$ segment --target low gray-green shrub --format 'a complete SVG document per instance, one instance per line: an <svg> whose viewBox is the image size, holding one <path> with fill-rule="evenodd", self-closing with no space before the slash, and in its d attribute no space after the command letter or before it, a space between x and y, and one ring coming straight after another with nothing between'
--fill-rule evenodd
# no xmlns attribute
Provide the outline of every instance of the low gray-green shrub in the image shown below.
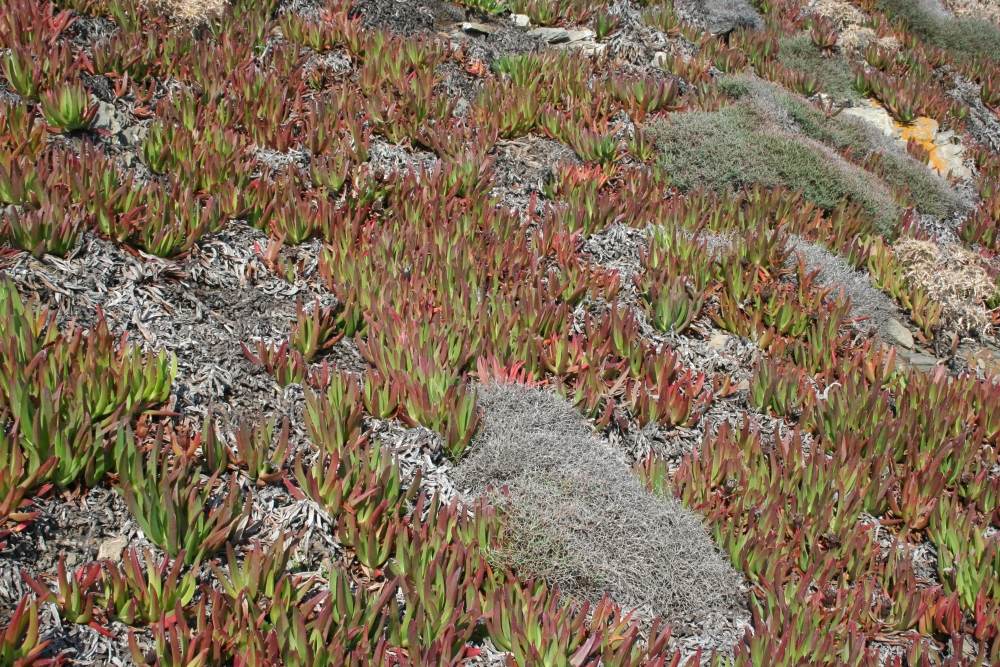
<svg viewBox="0 0 1000 667"><path fill-rule="evenodd" d="M963 57L972 57L985 56L996 61L1000 59L1000 28L987 21L971 17L953 18L941 12L933 11L925 3L912 0L881 0L880 8L906 20L910 31L931 45L947 50L953 55Z"/></svg>
<svg viewBox="0 0 1000 667"><path fill-rule="evenodd" d="M617 449L595 436L582 415L572 405L547 391L516 385L491 384L479 388L479 404L484 408L483 425L464 460L454 469L456 486L471 499L486 491L504 519L503 548L490 553L496 567L515 569L521 578L538 577L558 586L565 593L597 602L607 591L624 608L639 608L640 613L660 616L675 625L719 613L729 617L744 615L739 575L717 549L699 517L683 507L678 500L648 493Z"/></svg>
<svg viewBox="0 0 1000 667"><path fill-rule="evenodd" d="M743 100L716 112L695 112L675 115L650 127L660 152L662 165L671 175L673 183L683 190L703 185L719 191L757 184L769 187L781 185L793 190L801 189L805 198L826 209L832 209L846 196L861 204L868 213L877 219L884 230L890 228L897 216L897 208L887 188L862 169L845 161L832 150L809 138L780 131L752 100Z"/></svg>
<svg viewBox="0 0 1000 667"><path fill-rule="evenodd" d="M823 54L822 50L814 44L808 32L797 36L784 38L779 41L778 61L785 67L817 76L823 84L822 92L838 100L850 99L855 100L860 98L853 85L854 75L852 67L845 58L835 54Z"/></svg>
<svg viewBox="0 0 1000 667"><path fill-rule="evenodd" d="M703 183L714 188L736 188L758 182L768 185L781 184L794 189L802 188L807 198L826 208L834 206L846 194L886 225L891 225L896 215L890 189L906 187L918 212L945 219L966 206L944 181L864 120L844 115L829 116L800 97L776 85L745 76L721 77L718 87L737 103L714 113L676 115L652 127L664 164L680 188L691 188ZM861 159L880 152L884 183L840 157L849 148L852 155Z"/></svg>

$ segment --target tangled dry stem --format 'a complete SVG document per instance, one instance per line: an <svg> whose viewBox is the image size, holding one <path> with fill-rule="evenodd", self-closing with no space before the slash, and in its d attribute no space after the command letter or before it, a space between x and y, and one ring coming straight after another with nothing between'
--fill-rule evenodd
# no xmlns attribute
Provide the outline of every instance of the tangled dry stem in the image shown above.
<svg viewBox="0 0 1000 667"><path fill-rule="evenodd" d="M547 392L516 385L491 385L480 388L480 405L485 408L484 425L466 459L455 469L456 487L473 496L487 491L505 515L509 546L496 556L502 565L516 568L522 577L543 577L569 594L595 601L609 591L618 603L648 617L661 616L679 628L698 628L701 621L723 615L730 620L745 615L742 579L717 549L699 518L672 498L664 499L647 492L631 472L621 453L593 435L586 421L570 404Z"/></svg>
<svg viewBox="0 0 1000 667"><path fill-rule="evenodd" d="M152 0L152 3L178 22L192 24L202 23L222 14L227 4L227 0Z"/></svg>
<svg viewBox="0 0 1000 667"><path fill-rule="evenodd" d="M990 335L990 321L985 304L986 300L992 296L996 288L985 269L980 256L958 245L939 245L934 242L905 238L897 242L893 249L896 258L905 268L905 277L912 286L925 288L929 298L943 306L942 317L944 324L961 332L976 333L982 336Z"/></svg>

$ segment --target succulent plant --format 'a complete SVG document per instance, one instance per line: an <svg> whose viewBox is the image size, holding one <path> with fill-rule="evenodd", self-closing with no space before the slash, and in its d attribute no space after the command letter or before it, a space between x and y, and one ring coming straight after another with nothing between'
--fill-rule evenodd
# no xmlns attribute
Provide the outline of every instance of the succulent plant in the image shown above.
<svg viewBox="0 0 1000 667"><path fill-rule="evenodd" d="M50 126L65 132L71 132L89 128L97 114L97 106L90 103L89 96L86 90L80 83L63 85L56 91L47 91L42 95L40 104L43 116Z"/></svg>
<svg viewBox="0 0 1000 667"><path fill-rule="evenodd" d="M183 551L185 564L190 565L216 553L232 536L249 515L251 503L245 501L234 477L231 481L228 492L216 493L217 473L204 483L199 479L198 466L185 456L172 465L165 449L162 425L157 430L150 455L146 458L136 446L131 431L127 428L120 433L117 448L119 452L118 469L121 480L120 490L130 510L149 540L175 558Z"/></svg>

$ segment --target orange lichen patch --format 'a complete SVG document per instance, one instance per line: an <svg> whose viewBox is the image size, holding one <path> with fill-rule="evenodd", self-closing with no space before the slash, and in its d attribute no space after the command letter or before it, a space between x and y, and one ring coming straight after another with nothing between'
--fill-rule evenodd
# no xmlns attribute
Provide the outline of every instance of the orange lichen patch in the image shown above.
<svg viewBox="0 0 1000 667"><path fill-rule="evenodd" d="M933 146L938 130L938 123L934 119L923 117L919 117L912 125L904 126L895 123L901 130L901 138L905 141L909 141L911 138L922 144L929 152Z"/></svg>
<svg viewBox="0 0 1000 667"><path fill-rule="evenodd" d="M918 117L911 126L903 126L893 121L900 133L900 143L904 144L912 139L919 143L929 154L928 166L942 176L948 176L950 172L954 176L960 175L963 171L962 159L963 147L942 140L938 133L938 124L936 120L925 117Z"/></svg>

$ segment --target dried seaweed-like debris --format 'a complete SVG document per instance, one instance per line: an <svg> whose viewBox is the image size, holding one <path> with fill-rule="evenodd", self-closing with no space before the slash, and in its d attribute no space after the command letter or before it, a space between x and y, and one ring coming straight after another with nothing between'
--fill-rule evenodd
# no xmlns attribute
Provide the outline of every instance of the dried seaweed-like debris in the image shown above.
<svg viewBox="0 0 1000 667"><path fill-rule="evenodd" d="M995 286L986 271L980 256L958 245L939 245L933 242L909 239L901 239L893 248L896 258L905 268L905 277L912 286L924 288L931 300L940 303L943 307L942 318L946 324L965 332L974 332L984 335L990 334L990 324L985 302L995 292Z"/></svg>

